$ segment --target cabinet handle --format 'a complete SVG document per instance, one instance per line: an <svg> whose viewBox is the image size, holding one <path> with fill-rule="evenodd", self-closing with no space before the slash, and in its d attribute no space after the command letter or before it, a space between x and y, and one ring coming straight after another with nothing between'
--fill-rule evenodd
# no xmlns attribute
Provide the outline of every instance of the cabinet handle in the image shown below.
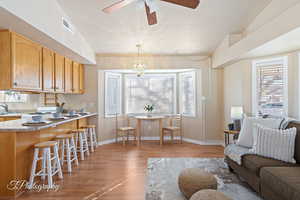
<svg viewBox="0 0 300 200"><path fill-rule="evenodd" d="M14 82L13 85L16 86L17 86L17 82Z"/></svg>

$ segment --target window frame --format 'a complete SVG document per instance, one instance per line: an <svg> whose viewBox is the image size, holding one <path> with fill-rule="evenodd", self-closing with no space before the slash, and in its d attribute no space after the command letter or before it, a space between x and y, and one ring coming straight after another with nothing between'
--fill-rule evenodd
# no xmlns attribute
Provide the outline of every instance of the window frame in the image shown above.
<svg viewBox="0 0 300 200"><path fill-rule="evenodd" d="M175 73L147 73L142 76L146 77L144 76L155 77L170 77L174 78L173 85L174 83L173 96L173 102L174 100L173 109L173 113L154 113L157 114L169 114L173 115L178 113L177 104L178 106L177 95L177 90L178 85L177 80L177 74ZM124 108L124 114L131 115L137 115L146 114L144 113L129 113L128 110L126 103L127 99L128 99L127 90L125 83L126 82L126 78L131 77L136 77L136 74L130 73L124 73L123 76L123 82L124 100L123 104Z"/></svg>
<svg viewBox="0 0 300 200"><path fill-rule="evenodd" d="M188 70L181 71L159 72L148 72L143 75L144 76L150 75L153 76L170 76L170 75L174 76L174 92L173 97L174 103L173 107L174 113L167 114L163 113L160 114L170 115L179 114L181 113L181 105L179 96L181 91L180 92L181 85L180 80L180 76L183 74L193 73L194 81L194 92L195 96L194 100L195 106L195 110L194 115L191 115L183 114L184 117L197 118L199 110L198 109L197 94L198 96L198 73L196 69L192 69ZM104 70L104 118L111 118L115 116L116 115L112 115L106 114L107 106L107 81L108 77L107 74L119 75L121 79L120 84L121 84L120 89L120 95L121 93L120 100L121 101L120 108L120 115L126 114L126 113L130 115L138 115L147 114L145 113L129 113L127 112L127 108L125 100L127 99L127 92L125 83L126 79L126 76L130 75L136 77L136 73L130 72L122 72L119 70ZM159 115L159 112L155 114Z"/></svg>
<svg viewBox="0 0 300 200"><path fill-rule="evenodd" d="M178 105L179 113L182 113L183 116L187 117L191 117L196 118L197 116L197 84L196 71L192 70L194 71L182 72L178 73L178 94L179 92L178 101ZM192 77L194 81L194 89L193 87L194 97L193 101L195 108L195 110L193 114L183 114L183 107L182 99L180 97L183 93L181 86L182 86L182 80L184 76L188 76L186 75L192 75Z"/></svg>
<svg viewBox="0 0 300 200"><path fill-rule="evenodd" d="M283 97L284 101L283 102L284 116L288 116L288 59L287 55L282 57L270 58L271 59L256 60L252 62L252 112L256 117L258 114L258 104L257 85L257 77L258 79L257 71L257 67L274 65L278 64L283 66L283 78L284 92Z"/></svg>
<svg viewBox="0 0 300 200"><path fill-rule="evenodd" d="M107 100L108 98L108 93L107 89L108 81L110 75L113 76L118 76L119 80L119 86L120 102L120 106L119 110L118 115L121 115L123 112L123 91L123 77L121 73L113 72L105 72L104 75L105 79L104 92L104 114L105 118L108 118L115 117L115 114L117 113L112 114L108 114L107 111L108 104Z"/></svg>

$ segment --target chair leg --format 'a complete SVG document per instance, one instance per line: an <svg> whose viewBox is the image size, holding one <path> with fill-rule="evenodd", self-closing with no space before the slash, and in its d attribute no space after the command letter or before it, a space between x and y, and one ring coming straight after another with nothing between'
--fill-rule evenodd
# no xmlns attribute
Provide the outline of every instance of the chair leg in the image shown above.
<svg viewBox="0 0 300 200"><path fill-rule="evenodd" d="M87 153L88 157L90 155L88 141L87 137L87 133L85 132L83 133L84 137L84 140L85 148L84 148Z"/></svg>
<svg viewBox="0 0 300 200"><path fill-rule="evenodd" d="M80 158L82 160L84 160L84 148L83 144L84 146L83 141L82 135L80 132L79 137L79 144Z"/></svg>
<svg viewBox="0 0 300 200"><path fill-rule="evenodd" d="M66 139L66 147L67 161L67 168L69 173L73 172L72 171L71 164L71 159L70 144L69 139Z"/></svg>
<svg viewBox="0 0 300 200"><path fill-rule="evenodd" d="M61 167L59 158L58 147L56 144L54 147L54 154L56 163L56 167L58 171L58 175L60 179L63 179L63 176Z"/></svg>
<svg viewBox="0 0 300 200"><path fill-rule="evenodd" d="M91 152L94 152L94 141L93 132L91 128L88 129L89 139L91 150Z"/></svg>
<svg viewBox="0 0 300 200"><path fill-rule="evenodd" d="M122 136L123 146L125 146L125 141L126 143L125 139L125 136L123 134Z"/></svg>
<svg viewBox="0 0 300 200"><path fill-rule="evenodd" d="M35 175L36 171L36 168L38 160L39 149L37 148L35 148L34 152L34 156L32 164L31 173L29 183L29 189L31 189L33 185L35 176L36 174Z"/></svg>
<svg viewBox="0 0 300 200"><path fill-rule="evenodd" d="M48 184L49 188L53 188L53 183L52 174L52 170L51 157L51 153L50 148L46 148L46 152L47 166L47 172Z"/></svg>
<svg viewBox="0 0 300 200"><path fill-rule="evenodd" d="M96 133L96 129L94 128L92 128L93 135L93 139L95 144L95 148L99 147L98 146L98 143Z"/></svg>
<svg viewBox="0 0 300 200"><path fill-rule="evenodd" d="M75 163L78 167L79 163L78 160L77 151L76 147L74 143L74 139L72 136L71 141L72 150L73 156L74 161L75 159Z"/></svg>
<svg viewBox="0 0 300 200"><path fill-rule="evenodd" d="M42 169L41 170L43 175L41 177L42 180L45 180L46 168L46 153L45 149L43 149L42 156Z"/></svg>
<svg viewBox="0 0 300 200"><path fill-rule="evenodd" d="M63 166L64 162L65 152L64 154L65 146L65 141L63 140L61 140L61 159L60 157L61 162L61 166Z"/></svg>
<svg viewBox="0 0 300 200"><path fill-rule="evenodd" d="M174 135L172 131L171 133L171 139L173 145L174 143Z"/></svg>

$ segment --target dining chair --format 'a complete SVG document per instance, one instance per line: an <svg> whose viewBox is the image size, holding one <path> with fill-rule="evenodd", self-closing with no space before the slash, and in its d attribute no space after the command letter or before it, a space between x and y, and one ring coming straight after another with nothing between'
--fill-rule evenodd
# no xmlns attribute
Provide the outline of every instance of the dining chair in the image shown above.
<svg viewBox="0 0 300 200"><path fill-rule="evenodd" d="M135 143L137 138L137 133L136 128L132 127L130 124L130 117L127 115L122 115L116 114L115 116L116 134L116 143L118 142L118 138L121 137L122 139L123 146L125 146L126 140L126 138L128 143L129 141L129 137L131 136L135 137L134 138Z"/></svg>
<svg viewBox="0 0 300 200"><path fill-rule="evenodd" d="M180 143L182 143L183 139L182 121L182 115L181 114L179 115L170 116L169 119L169 123L167 127L163 127L162 131L163 137L163 142L164 140L164 136L166 135L170 135L172 143L174 143L174 137L177 133L180 137Z"/></svg>

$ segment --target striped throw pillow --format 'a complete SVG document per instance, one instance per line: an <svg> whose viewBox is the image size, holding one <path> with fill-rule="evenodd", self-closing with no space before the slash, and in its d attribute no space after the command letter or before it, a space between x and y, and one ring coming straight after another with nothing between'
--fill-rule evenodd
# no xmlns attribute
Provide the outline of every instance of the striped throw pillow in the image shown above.
<svg viewBox="0 0 300 200"><path fill-rule="evenodd" d="M273 129L264 127L260 125L255 125L254 132L254 143L253 147L251 151L255 154L262 156L279 160L290 163L294 163L296 162L294 158L295 140L297 131L296 128L292 128L284 130Z"/></svg>

